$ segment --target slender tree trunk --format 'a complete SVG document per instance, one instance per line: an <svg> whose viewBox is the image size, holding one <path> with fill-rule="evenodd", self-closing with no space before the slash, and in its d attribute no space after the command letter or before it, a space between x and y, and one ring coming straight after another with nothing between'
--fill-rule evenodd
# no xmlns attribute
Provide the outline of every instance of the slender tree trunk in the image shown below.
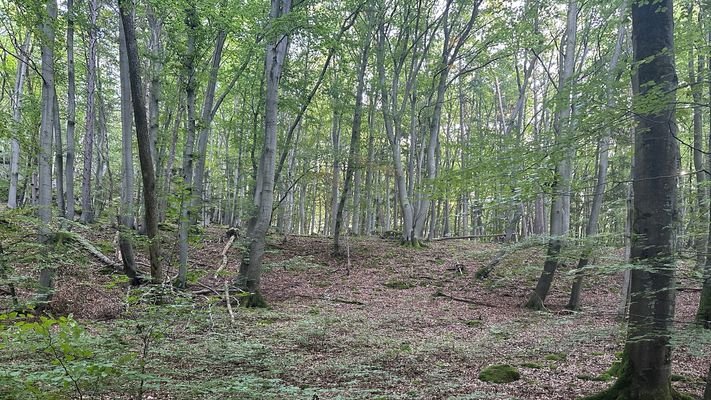
<svg viewBox="0 0 711 400"><path fill-rule="evenodd" d="M542 309L547 295L551 287L556 269L560 263L559 258L564 238L568 234L570 223L570 191L572 175L572 161L574 150L567 139L570 135L569 133L571 109L570 101L572 89L572 77L574 72L578 7L577 0L569 0L568 7L566 30L566 41L559 82L560 93L565 99L560 111L556 115L555 129L557 136L557 141L563 148L565 155L556 168L556 176L553 186L553 203L551 208L550 229L551 238L548 244L547 253L543 271L534 290L531 294L526 304L526 308L535 309Z"/></svg>
<svg viewBox="0 0 711 400"><path fill-rule="evenodd" d="M227 35L226 30L219 30L217 37L204 99L200 121L200 133L197 142L197 157L194 169L193 183L194 189L192 199L192 208L196 211L193 215L193 223L196 222L197 211L202 209L204 200L203 196L205 161L207 154L207 146L213 119L217 111L213 106L217 83L218 74L222 56L223 50Z"/></svg>
<svg viewBox="0 0 711 400"><path fill-rule="evenodd" d="M41 68L42 86L41 117L38 162L39 166L38 179L39 192L38 197L38 216L41 223L39 229L39 243L47 245L51 239L50 227L52 216L52 144L54 121L54 87L54 58L55 36L54 27L57 17L57 5L56 0L46 0L46 12L41 14L40 36L39 41L41 45ZM54 267L44 267L40 270L38 301L42 309L51 298L54 274Z"/></svg>
<svg viewBox="0 0 711 400"><path fill-rule="evenodd" d="M243 299L242 305L249 307L263 307L265 303L260 291L260 283L267 231L270 225L274 195L274 183L276 158L278 102L279 84L287 51L288 37L285 33L277 37L275 41L268 44L266 50L266 66L265 70L266 80L265 118L264 141L258 174L263 180L255 204L256 208L251 225L248 250L244 252L236 285L250 294ZM270 20L272 21L289 13L291 6L291 0L271 0Z"/></svg>
<svg viewBox="0 0 711 400"><path fill-rule="evenodd" d="M703 270L703 284L696 319L698 323L708 329L711 329L711 254L707 254ZM707 235L708 242L706 247L707 251L711 249L711 208L708 209L709 215L708 221L709 225ZM710 128L708 139L709 150L711 148L711 130ZM711 157L707 157L707 170L711 165ZM711 398L711 392L707 385L706 396ZM708 68L711 72L711 57L708 58ZM711 185L708 189L708 199L711 200ZM709 94L711 97L711 81L709 84ZM708 36L709 43L711 43L711 31ZM711 120L711 113L708 118Z"/></svg>
<svg viewBox="0 0 711 400"><path fill-rule="evenodd" d="M119 55L121 110L122 156L122 172L119 214L119 244L124 272L134 285L140 283L136 269L133 245L131 239L131 232L134 227L133 195L134 189L134 171L132 145L132 137L133 131L132 120L130 79L124 28L119 20Z"/></svg>
<svg viewBox="0 0 711 400"><path fill-rule="evenodd" d="M670 400L676 397L671 386L671 347L670 340L674 314L675 293L674 282L675 265L673 246L677 203L678 163L679 151L676 139L675 92L677 81L674 64L673 9L672 0L664 0L654 3L632 3L632 15L634 62L638 65L635 78L633 106L644 104L644 111L638 112L635 143L634 212L632 259L636 267L631 272L631 298L628 335L622 359L622 372L615 385L606 392L594 397L599 399ZM653 110L648 110L651 100L655 106ZM660 99L659 93L665 93Z"/></svg>
<svg viewBox="0 0 711 400"><path fill-rule="evenodd" d="M150 5L147 8L147 18L150 31L149 41L150 63L150 80L148 88L148 115L149 133L151 140L151 154L154 161L158 161L156 146L158 140L159 120L160 104L162 92L161 76L163 69L163 47L161 38L162 34L163 20L157 16L154 7ZM154 170L158 171L158 165L156 165Z"/></svg>
<svg viewBox="0 0 711 400"><path fill-rule="evenodd" d="M344 188L337 206L334 228L334 246L333 250L335 254L341 254L340 237L341 226L343 223L343 215L347 200L351 187L353 177L359 168L360 146L360 137L362 117L363 99L363 94L365 86L365 74L367 66L370 37L368 36L365 41L359 64L358 71L356 95L348 160ZM356 219L358 217L356 212Z"/></svg>
<svg viewBox="0 0 711 400"><path fill-rule="evenodd" d="M598 159L597 180L595 185L591 207L585 233L587 240L591 240L598 232L598 222L602 206L603 198L606 186L609 154L610 143L612 134L612 130L608 128L604 135L600 140L598 144ZM581 256L578 262L576 276L572 287L569 301L566 308L577 311L580 307L580 297L584 274L583 270L587 265L593 249L592 243L586 243ZM612 93L612 87L616 79L618 62L621 55L623 42L627 34L625 26L626 22L621 20L618 29L618 37L609 68L609 76L613 78L608 80L607 89L607 104L609 108L614 108L614 101ZM621 7L622 18L627 15L627 4L625 0Z"/></svg>
<svg viewBox="0 0 711 400"><path fill-rule="evenodd" d="M193 177L194 147L196 128L196 113L195 109L197 80L195 64L196 58L196 50L197 30L199 23L196 7L194 2L187 6L185 19L188 38L184 64L187 81L185 85L187 108L187 124L185 144L183 150L182 168L183 176L183 186L181 192L181 198L179 228L179 269L176 285L184 289L187 281L188 257L188 239L190 227L196 219L193 215L198 211L191 206L194 187Z"/></svg>
<svg viewBox="0 0 711 400"><path fill-rule="evenodd" d="M707 189L704 184L706 177L706 171L704 171L703 136L702 101L702 86L703 68L704 60L702 56L698 56L698 65L695 67L693 45L689 53L688 67L689 71L689 82L691 86L692 96L694 104L693 108L693 166L695 171L696 183L696 211L694 215L692 227L694 240L694 247L696 254L696 267L700 269L703 267L706 256L706 246L708 239L703 232L704 228L703 223L697 223L705 213L708 207L707 203ZM688 7L690 24L694 24L693 17L693 3L690 2ZM699 74L697 79L695 68L698 67Z"/></svg>
<svg viewBox="0 0 711 400"><path fill-rule="evenodd" d="M66 134L66 158L65 173L66 209L65 217L70 220L74 220L75 212L74 177L75 151L75 140L74 136L76 121L76 89L74 59L74 23L75 19L74 0L67 0L67 30L66 34L67 72L67 111Z"/></svg>
<svg viewBox="0 0 711 400"><path fill-rule="evenodd" d="M332 145L332 169L331 192L331 206L330 223L326 234L330 233L335 234L336 215L338 207L339 197L340 165L340 133L341 129L340 122L341 116L340 111L334 108L333 112L331 133Z"/></svg>
<svg viewBox="0 0 711 400"><path fill-rule="evenodd" d="M97 31L96 23L99 10L97 0L88 0L89 12L88 46L87 63L87 93L86 116L83 158L82 195L82 206L81 223L88 224L93 222L93 212L91 191L92 171L92 165L94 149L95 123L96 119L95 108L96 84Z"/></svg>
<svg viewBox="0 0 711 400"><path fill-rule="evenodd" d="M23 93L25 78L27 74L27 65L28 61L25 55L29 54L29 50L31 39L31 33L28 31L25 37L20 53L20 60L18 60L14 91L11 100L13 112L13 120L15 133L11 141L10 181L7 206L11 208L17 207L17 190L19 178L20 148L19 140L21 119Z"/></svg>
<svg viewBox="0 0 711 400"><path fill-rule="evenodd" d="M62 140L61 123L59 116L59 104L58 102L55 87L53 101L54 125L55 155L55 164L56 192L57 205L60 213L60 215L65 215L66 211L64 193L64 175L63 152Z"/></svg>
<svg viewBox="0 0 711 400"><path fill-rule="evenodd" d="M135 31L134 21L128 8L130 4L128 0L119 0L119 7L126 41L133 110L139 154L143 186L143 194L146 231L149 241L149 249L152 281L159 284L164 280L159 251L160 247L158 225L157 202L155 190L155 175L154 166L150 149L150 138L143 94L143 89L141 80L139 55Z"/></svg>

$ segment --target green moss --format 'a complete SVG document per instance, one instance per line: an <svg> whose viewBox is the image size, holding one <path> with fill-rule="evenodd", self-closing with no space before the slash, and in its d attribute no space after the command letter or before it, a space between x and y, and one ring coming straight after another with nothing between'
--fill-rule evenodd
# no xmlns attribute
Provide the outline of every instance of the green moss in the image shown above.
<svg viewBox="0 0 711 400"><path fill-rule="evenodd" d="M542 365L534 362L525 362L521 364L521 367L535 369L542 369L543 367Z"/></svg>
<svg viewBox="0 0 711 400"><path fill-rule="evenodd" d="M416 285L410 282L397 280L394 280L384 283L384 287L385 286L392 289L400 289L398 290L410 289L416 286Z"/></svg>
<svg viewBox="0 0 711 400"><path fill-rule="evenodd" d="M493 383L509 383L520 379L520 374L517 368L506 364L500 365L492 365L487 367L480 372L479 377L481 381Z"/></svg>
<svg viewBox="0 0 711 400"><path fill-rule="evenodd" d="M567 357L566 354L562 353L553 353L545 356L545 360L554 361L565 361Z"/></svg>

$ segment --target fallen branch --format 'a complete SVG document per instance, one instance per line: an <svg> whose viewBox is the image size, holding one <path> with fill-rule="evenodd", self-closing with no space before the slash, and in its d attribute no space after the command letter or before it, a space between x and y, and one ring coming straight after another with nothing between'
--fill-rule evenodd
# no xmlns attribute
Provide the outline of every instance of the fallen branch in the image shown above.
<svg viewBox="0 0 711 400"><path fill-rule="evenodd" d="M296 294L298 295L294 295L294 297L299 297L317 300L323 300L338 303L348 304L361 305L366 305L366 304L359 301L351 300L347 300L335 298L328 298L324 296L316 296L300 295Z"/></svg>
<svg viewBox="0 0 711 400"><path fill-rule="evenodd" d="M432 241L436 241L457 240L473 239L486 238L497 238L501 237L501 238L505 237L505 234L490 234L486 235L476 235L460 236L433 238Z"/></svg>
<svg viewBox="0 0 711 400"><path fill-rule="evenodd" d="M57 234L68 238L78 243L86 250L96 258L100 261L106 265L119 270L124 269L122 264L111 259L105 255L93 245L85 238L77 233L68 231L58 231Z"/></svg>
<svg viewBox="0 0 711 400"><path fill-rule="evenodd" d="M227 253L234 242L237 235L233 234L234 235L230 235L230 237L223 250L221 254L222 258L222 261L220 267L216 270L214 274L214 278L217 278L219 273L225 268L228 262L228 260Z"/></svg>
<svg viewBox="0 0 711 400"><path fill-rule="evenodd" d="M200 286L202 286L206 290L194 291L193 290L193 294L200 295L206 294L209 293L213 293L219 296L220 294L217 290L198 281L199 282L195 282Z"/></svg>
<svg viewBox="0 0 711 400"><path fill-rule="evenodd" d="M478 305L487 307L496 308L496 306L492 304L469 299L461 298L446 294L440 291L438 291L433 294L433 297L443 297L448 298L452 300L469 304Z"/></svg>

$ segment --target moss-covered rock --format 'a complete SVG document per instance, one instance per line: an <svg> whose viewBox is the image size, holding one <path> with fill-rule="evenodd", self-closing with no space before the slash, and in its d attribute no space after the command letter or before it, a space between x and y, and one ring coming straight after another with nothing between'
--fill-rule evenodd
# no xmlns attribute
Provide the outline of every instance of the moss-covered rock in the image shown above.
<svg viewBox="0 0 711 400"><path fill-rule="evenodd" d="M480 372L479 377L481 381L492 383L509 383L520 379L520 374L517 368L506 364L499 365L492 365L487 367Z"/></svg>

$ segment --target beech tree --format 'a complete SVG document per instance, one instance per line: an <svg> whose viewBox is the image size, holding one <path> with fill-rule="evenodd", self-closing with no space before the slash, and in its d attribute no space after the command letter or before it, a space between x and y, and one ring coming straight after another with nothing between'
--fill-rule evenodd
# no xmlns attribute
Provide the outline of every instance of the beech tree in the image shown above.
<svg viewBox="0 0 711 400"><path fill-rule="evenodd" d="M634 95L633 102L636 115L635 139L633 224L631 256L634 267L631 272L631 300L629 310L629 325L619 378L611 388L590 399L669 399L678 398L671 386L671 351L670 336L674 315L675 293L674 280L675 268L673 232L677 209L677 192L679 151L676 136L675 106L677 79L674 60L673 0L648 3L633 2L632 7L632 37L634 50L635 74L633 84Z"/></svg>
<svg viewBox="0 0 711 400"><path fill-rule="evenodd" d="M266 85L264 124L264 138L262 152L257 170L257 180L254 193L254 199L255 211L249 222L248 238L249 244L242 258L236 284L241 289L249 294L243 298L245 307L262 307L266 304L260 292L260 282L262 270L262 263L266 242L266 236L271 220L274 195L274 182L276 158L278 101L279 97L279 82L281 78L288 42L288 36L278 29L279 25L275 23L291 11L291 0L271 0L270 19L272 23L272 37L266 47L265 73Z"/></svg>

